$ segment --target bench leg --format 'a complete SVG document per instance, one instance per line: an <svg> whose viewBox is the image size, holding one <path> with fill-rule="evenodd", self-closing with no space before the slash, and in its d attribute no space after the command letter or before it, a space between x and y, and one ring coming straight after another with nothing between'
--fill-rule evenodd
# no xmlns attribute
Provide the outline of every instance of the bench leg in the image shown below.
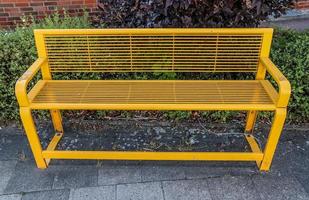
<svg viewBox="0 0 309 200"><path fill-rule="evenodd" d="M36 129L34 122L32 117L30 108L25 107L21 107L20 110L20 114L21 118L27 137L32 151L38 168L43 169L45 169L47 166L45 161L42 155L42 149L41 145Z"/></svg>
<svg viewBox="0 0 309 200"><path fill-rule="evenodd" d="M257 111L248 111L247 116L245 130L245 132L253 132L257 116Z"/></svg>
<svg viewBox="0 0 309 200"><path fill-rule="evenodd" d="M263 171L268 171L271 165L271 164L276 148L278 142L283 128L286 116L286 108L278 108L276 110L271 129L269 135L268 140L266 144L264 152L264 156L262 162L260 166L260 170Z"/></svg>
<svg viewBox="0 0 309 200"><path fill-rule="evenodd" d="M62 119L61 114L59 110L50 110L50 112L54 128L57 133L63 133Z"/></svg>

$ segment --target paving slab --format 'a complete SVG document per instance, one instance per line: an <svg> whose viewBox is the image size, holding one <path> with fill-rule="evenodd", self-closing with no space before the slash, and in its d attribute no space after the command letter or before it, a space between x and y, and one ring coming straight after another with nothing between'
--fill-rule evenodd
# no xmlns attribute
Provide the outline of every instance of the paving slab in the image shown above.
<svg viewBox="0 0 309 200"><path fill-rule="evenodd" d="M231 200L262 200L257 192L254 187L251 178L247 176L246 177L242 177L224 176L225 177L207 179L210 193L214 200L228 199Z"/></svg>
<svg viewBox="0 0 309 200"><path fill-rule="evenodd" d="M163 188L165 200L212 200L210 193L208 189L208 184L206 180L179 180L177 181L165 181L161 184L163 184Z"/></svg>
<svg viewBox="0 0 309 200"><path fill-rule="evenodd" d="M229 168L225 167L217 167L199 166L188 166L190 167L185 167L185 177L188 179L198 179L214 177L221 176L225 175L229 173Z"/></svg>
<svg viewBox="0 0 309 200"><path fill-rule="evenodd" d="M142 181L153 181L170 180L174 180L185 179L185 172L186 168L182 166L172 165L160 165L150 166L146 165L148 166L141 166Z"/></svg>
<svg viewBox="0 0 309 200"><path fill-rule="evenodd" d="M28 192L35 191L50 190L52 187L54 176L49 169L44 170L38 169L35 164L34 161L27 161L25 162L19 162L17 163L14 171L4 191L4 193L13 193Z"/></svg>
<svg viewBox="0 0 309 200"><path fill-rule="evenodd" d="M309 194L309 173L305 173L307 174L299 174L295 175L298 181L301 183L307 194Z"/></svg>
<svg viewBox="0 0 309 200"><path fill-rule="evenodd" d="M145 183L141 183L129 184L117 185L116 190L117 200L164 200L162 188L162 186L160 182L149 182Z"/></svg>
<svg viewBox="0 0 309 200"><path fill-rule="evenodd" d="M284 199L293 200L307 200L309 199L309 195L308 194L299 182L292 176L273 176L266 174L265 175L253 176L252 178L256 189L260 195L262 200L263 199L280 200Z"/></svg>
<svg viewBox="0 0 309 200"><path fill-rule="evenodd" d="M68 190L50 190L48 191L32 192L24 194L22 197L22 200L67 200L69 199L69 195L70 191Z"/></svg>
<svg viewBox="0 0 309 200"><path fill-rule="evenodd" d="M29 159L33 159L33 157L30 149L29 144L25 135L8 135L4 133L0 133L1 134L0 143L0 160L12 160Z"/></svg>
<svg viewBox="0 0 309 200"><path fill-rule="evenodd" d="M70 200L116 200L116 186L102 186L98 187L92 187L82 188L72 189L70 193Z"/></svg>
<svg viewBox="0 0 309 200"><path fill-rule="evenodd" d="M13 194L9 195L0 195L0 200L21 200L22 196L21 194Z"/></svg>
<svg viewBox="0 0 309 200"><path fill-rule="evenodd" d="M261 27L279 27L283 28L294 29L299 31L303 31L307 29L309 29L309 17L302 19L294 19L275 21L267 22L262 24Z"/></svg>
<svg viewBox="0 0 309 200"><path fill-rule="evenodd" d="M50 166L50 170L55 174L55 176L53 184L53 189L75 188L84 187L90 187L97 186L98 180L98 170L96 166L64 166L58 165L60 166Z"/></svg>
<svg viewBox="0 0 309 200"><path fill-rule="evenodd" d="M141 182L141 168L137 165L128 166L120 165L103 165L103 166L99 168L98 185L109 185L123 183L130 183Z"/></svg>
<svg viewBox="0 0 309 200"><path fill-rule="evenodd" d="M309 147L309 137L307 136L309 132L305 134L301 134L297 133L289 132L285 138L287 141L280 143L277 149L277 152L274 158L274 161L272 165L270 173L275 174L287 176L294 176L303 186L307 193L309 193L309 153L308 155Z"/></svg>
<svg viewBox="0 0 309 200"><path fill-rule="evenodd" d="M248 167L248 166L231 167L227 168L229 169L229 173L228 174L232 176L251 176L257 174L261 173L260 172L255 162L254 163L253 165Z"/></svg>
<svg viewBox="0 0 309 200"><path fill-rule="evenodd" d="M8 183L8 182L12 175L14 171L17 161L0 161L0 191L0 195L3 194L4 190L6 187Z"/></svg>

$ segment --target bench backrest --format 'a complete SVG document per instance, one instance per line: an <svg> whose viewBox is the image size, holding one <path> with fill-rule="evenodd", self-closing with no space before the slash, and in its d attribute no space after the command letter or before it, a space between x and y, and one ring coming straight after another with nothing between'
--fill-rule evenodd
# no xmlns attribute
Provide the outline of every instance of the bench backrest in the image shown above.
<svg viewBox="0 0 309 200"><path fill-rule="evenodd" d="M53 29L35 30L35 36L39 57L47 57L49 68L51 72L152 72L156 71L165 72L256 72L259 64L259 57L268 57L272 38L273 29L265 28L236 29L231 29L62 29Z"/></svg>

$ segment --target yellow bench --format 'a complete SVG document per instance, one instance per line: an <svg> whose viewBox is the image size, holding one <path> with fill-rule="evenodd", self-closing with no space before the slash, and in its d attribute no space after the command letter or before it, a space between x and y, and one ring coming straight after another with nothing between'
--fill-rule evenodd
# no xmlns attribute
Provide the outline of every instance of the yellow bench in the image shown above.
<svg viewBox="0 0 309 200"><path fill-rule="evenodd" d="M141 160L196 160L235 161L255 161L260 170L269 170L272 160L284 123L286 115L286 109L290 95L290 85L288 81L269 58L273 29L257 29L248 29L87 29L51 30L35 30L35 39L39 57L35 62L16 83L16 94L20 107L20 114L37 166L42 169L46 168L49 163L50 159L108 159ZM275 113L273 122L265 148L262 151L251 134L247 134L246 138L253 152L154 152L132 151L67 151L55 150L63 134L62 122L60 110L81 110L79 109L96 110L231 110L248 111L245 132L251 132L254 127L257 111L271 111ZM100 73L119 72L199 72L220 73L224 72L237 73L256 73L256 80L52 80L52 73L68 73L81 72L96 72ZM30 111L39 109L50 110L52 120L56 133L46 150L42 149L32 116ZM42 80L38 81L28 93L27 88L29 82L40 69L42 76ZM272 77L280 88L278 92L265 77L267 71Z"/></svg>

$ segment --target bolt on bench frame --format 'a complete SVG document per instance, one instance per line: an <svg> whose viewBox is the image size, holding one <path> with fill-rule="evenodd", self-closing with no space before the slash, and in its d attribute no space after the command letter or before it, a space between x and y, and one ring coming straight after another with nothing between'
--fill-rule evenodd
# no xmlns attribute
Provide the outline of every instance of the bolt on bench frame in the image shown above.
<svg viewBox="0 0 309 200"><path fill-rule="evenodd" d="M286 115L286 109L289 99L291 90L289 82L269 58L273 30L268 28L254 29L89 29L35 30L35 39L39 57L16 83L16 95L20 108L20 115L38 168L43 169L47 167L51 159L105 159L128 160L201 160L224 161L255 161L260 169L265 171L269 170L284 123ZM68 151L56 150L57 145L64 133L60 110L72 110L82 109L95 110L240 110L248 110L245 132L252 132L254 127L258 111L271 111L275 113L267 142L264 150L261 150L258 144L252 135L246 133L245 137L251 148L252 152L153 152L131 151ZM272 103L263 104L264 99L259 100L263 103L255 103L256 99L251 99L252 103L245 104L237 101L244 101L241 96L237 97L238 88L231 88L232 92L236 93L236 103L224 103L224 99L220 102L195 104L177 102L161 103L147 101L136 103L112 103L93 102L75 103L72 98L63 103L57 102L59 90L47 91L57 84L69 84L73 86L84 83L71 80L52 80L52 73L57 72L155 72L153 71L172 72L256 72L256 80L239 83L245 85L251 82L264 89ZM44 109L49 110L56 133L47 148L43 151L35 126L31 111L36 109ZM194 84L206 93L213 90L203 90L204 86L200 84L210 85L214 83L217 87L217 92L222 92L220 98L232 98L220 90L220 84L227 88L234 83L239 82L233 80L223 81L204 81L198 82L171 81L144 81L141 85L154 84L172 85L176 96L175 87L179 85L186 88L186 84ZM141 82L111 81L87 81L87 87L92 84L121 84L131 84L130 88ZM43 78L28 93L27 88L29 83L40 70ZM269 82L264 80L267 71L278 85L278 93ZM158 68L152 57L163 61ZM158 49L166 53L169 57L162 57ZM44 101L44 89L50 99ZM83 93L84 97L87 101L87 93ZM209 102L215 97L209 96ZM255 91L247 91L248 95ZM138 65L140 60L143 66ZM180 92L186 91L180 88ZM183 60L189 60L189 63Z"/></svg>

